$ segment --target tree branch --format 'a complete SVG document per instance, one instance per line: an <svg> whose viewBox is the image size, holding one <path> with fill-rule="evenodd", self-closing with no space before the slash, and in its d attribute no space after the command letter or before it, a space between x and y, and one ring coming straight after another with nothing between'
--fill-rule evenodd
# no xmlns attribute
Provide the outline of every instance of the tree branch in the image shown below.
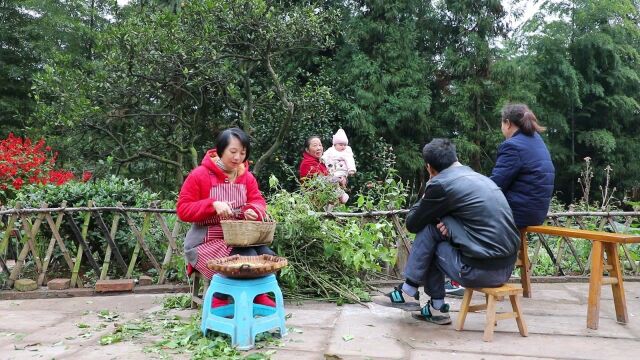
<svg viewBox="0 0 640 360"><path fill-rule="evenodd" d="M280 81L271 64L269 51L271 46L267 45L267 52L264 61L265 61L265 65L273 82L276 93L280 99L285 109L286 113L285 119L281 124L275 140L270 148L259 158L254 167L254 173L258 174L266 162L281 145L285 136L287 133L293 117L294 109L294 104L288 100L286 90Z"/></svg>
<svg viewBox="0 0 640 360"><path fill-rule="evenodd" d="M117 161L120 163L126 163L141 158L148 158L153 159L160 162L178 167L182 167L182 164L179 163L173 160L167 159L157 155L142 151L136 154L129 157L125 159L118 159Z"/></svg>

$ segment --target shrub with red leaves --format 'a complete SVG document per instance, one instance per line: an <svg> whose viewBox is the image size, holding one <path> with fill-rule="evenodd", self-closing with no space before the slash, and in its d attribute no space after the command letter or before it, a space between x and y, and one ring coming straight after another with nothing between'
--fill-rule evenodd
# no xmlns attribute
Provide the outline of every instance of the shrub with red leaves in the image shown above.
<svg viewBox="0 0 640 360"><path fill-rule="evenodd" d="M51 184L60 185L72 179L74 175L70 171L55 169L55 164L58 153L52 152L50 147L45 145L45 140L41 139L35 143L29 138L16 137L11 132L8 137L0 141L0 198L3 197L7 198L10 193L20 189L25 184Z"/></svg>

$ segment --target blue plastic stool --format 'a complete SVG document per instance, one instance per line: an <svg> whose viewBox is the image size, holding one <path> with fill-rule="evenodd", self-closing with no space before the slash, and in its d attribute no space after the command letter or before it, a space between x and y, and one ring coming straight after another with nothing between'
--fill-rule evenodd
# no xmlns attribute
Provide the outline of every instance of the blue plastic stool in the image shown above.
<svg viewBox="0 0 640 360"><path fill-rule="evenodd" d="M208 288L203 301L201 329L205 336L208 329L231 335L232 345L241 350L248 350L254 347L255 335L276 328L280 328L280 336L284 336L288 333L285 324L285 313L283 303L283 297L274 274L263 277L252 279L234 279L225 277L219 274L215 274ZM232 296L235 303L211 309L211 304L214 292ZM275 295L276 308L253 303L255 296L272 291Z"/></svg>

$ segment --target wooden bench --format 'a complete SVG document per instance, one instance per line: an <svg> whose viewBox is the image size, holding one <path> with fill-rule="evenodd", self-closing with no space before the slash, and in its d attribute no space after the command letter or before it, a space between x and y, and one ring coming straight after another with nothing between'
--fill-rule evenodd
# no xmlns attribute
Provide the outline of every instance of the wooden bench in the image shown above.
<svg viewBox="0 0 640 360"><path fill-rule="evenodd" d="M483 338L484 341L492 341L495 326L497 321L511 318L515 318L521 336L528 337L528 331L520 307L519 299L524 289L506 284L497 288L466 288L456 323L455 330L462 331L466 317L469 311L473 312L481 310L486 310L486 319ZM505 296L509 296L513 311L506 313L496 313L496 303L499 297ZM485 294L486 300L485 304L470 305L471 299L474 291L480 292Z"/></svg>
<svg viewBox="0 0 640 360"><path fill-rule="evenodd" d="M622 271L618 253L618 244L640 243L640 236L599 231L593 231L551 226L530 226L521 231L521 247L516 265L521 267L521 281L525 298L531 296L530 270L528 255L527 233L536 233L571 238L587 239L592 241L591 260L591 270L589 284L587 319L587 327L591 329L598 329L601 291L602 285L611 284L617 321L625 325L628 321L628 316L624 291ZM605 252L607 256L607 265L603 266ZM608 277L603 277L603 270L608 271Z"/></svg>

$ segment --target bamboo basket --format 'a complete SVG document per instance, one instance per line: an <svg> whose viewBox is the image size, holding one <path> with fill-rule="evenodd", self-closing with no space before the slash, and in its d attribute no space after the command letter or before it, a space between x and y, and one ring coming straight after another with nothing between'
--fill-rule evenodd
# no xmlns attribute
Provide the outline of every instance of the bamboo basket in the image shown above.
<svg viewBox="0 0 640 360"><path fill-rule="evenodd" d="M275 234L276 222L270 221L266 222L243 220L223 220L221 223L224 239L227 245L233 247L247 247L261 245L267 245L272 243Z"/></svg>
<svg viewBox="0 0 640 360"><path fill-rule="evenodd" d="M287 259L280 257L265 254L257 256L247 256L235 255L228 257L217 259L209 260L206 266L210 269L225 276L233 278L251 278L262 277L274 273L288 264Z"/></svg>

